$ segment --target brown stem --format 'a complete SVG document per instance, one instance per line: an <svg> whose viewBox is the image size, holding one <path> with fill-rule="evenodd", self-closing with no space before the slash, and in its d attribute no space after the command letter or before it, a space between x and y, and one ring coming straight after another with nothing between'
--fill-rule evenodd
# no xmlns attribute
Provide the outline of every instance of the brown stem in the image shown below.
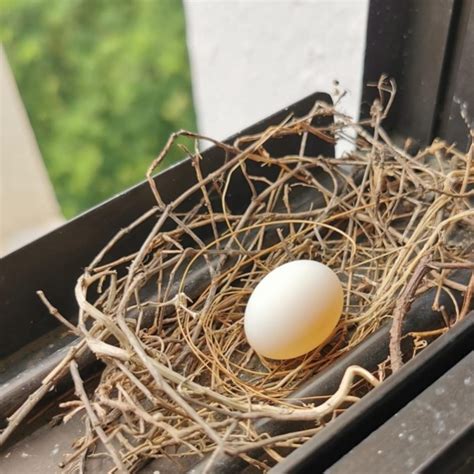
<svg viewBox="0 0 474 474"><path fill-rule="evenodd" d="M422 279L429 270L430 257L424 256L420 261L407 285L405 287L397 301L393 314L393 319L390 334L390 341L389 345L391 366L393 374L394 373L399 370L403 364L400 345L403 319L407 312L409 311L417 289Z"/></svg>
<svg viewBox="0 0 474 474"><path fill-rule="evenodd" d="M43 291L39 290L37 294L52 316L56 318L59 322L66 326L70 331L79 336L80 334L76 327L71 323L63 316L60 313L57 308L52 305L46 297Z"/></svg>
<svg viewBox="0 0 474 474"><path fill-rule="evenodd" d="M471 275L464 297L462 306L459 317L462 319L465 317L469 310L471 306L474 293L474 271Z"/></svg>
<svg viewBox="0 0 474 474"><path fill-rule="evenodd" d="M428 264L430 265L429 266L434 269L474 269L474 262L432 262Z"/></svg>
<svg viewBox="0 0 474 474"><path fill-rule="evenodd" d="M115 448L105 433L97 416L89 400L79 373L77 364L75 360L70 362L69 367L74 383L76 394L81 400L85 408L91 423L92 429L94 429L112 458L119 472L124 473L128 473L128 470L123 463Z"/></svg>

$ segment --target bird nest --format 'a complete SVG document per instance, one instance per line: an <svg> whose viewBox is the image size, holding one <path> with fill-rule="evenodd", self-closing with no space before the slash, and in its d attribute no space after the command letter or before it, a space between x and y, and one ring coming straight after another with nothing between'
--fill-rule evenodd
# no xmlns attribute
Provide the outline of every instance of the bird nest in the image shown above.
<svg viewBox="0 0 474 474"><path fill-rule="evenodd" d="M65 420L82 415L86 425L85 435L75 443L75 452L64 461L67 468L82 466L98 441L111 462L111 470L134 471L151 459L180 463L208 455L204 468L212 471L213 462L221 455L238 456L262 470L324 428L325 423L355 402L403 363L400 347L401 322L414 296L436 286L435 307L440 293L466 292L463 304L454 304L453 312L444 312L445 325L424 335L413 335L418 344L443 333L466 315L473 289L451 278L455 268L472 268L472 240L468 233L474 222L470 186L474 180L472 153L464 154L440 140L415 154L395 145L381 126L394 97L391 84L379 83L380 97L372 107L370 120L357 123L327 103L317 102L307 116L291 117L259 133L224 143L185 131L174 134L146 174L156 204L119 233L100 251L77 282L75 293L80 310L77 325L65 324L81 338L49 379L54 382L67 369L73 376L77 398L62 405L68 409ZM295 259L319 260L334 270L343 284L345 301L342 317L330 340L304 356L288 361L272 361L259 356L248 346L243 329L243 315L250 293L264 276L279 265ZM336 393L305 400L291 398L292 393L378 329L383 323L393 320L389 358L374 374L357 365L348 368ZM171 202L163 198L152 176L173 147L180 147L190 158L195 176L195 183ZM86 391L75 360L86 351L92 351L105 365L95 390ZM307 151L310 140L333 144L342 139L352 143L352 149L341 157L313 156ZM273 155L271 142L290 135L300 139L299 153L282 156ZM257 420L271 418L280 422L305 421L305 430L291 422L274 437L260 431ZM211 169L203 169L200 147L207 140L220 153ZM130 255L116 255L122 238L131 239L146 234ZM253 457L256 447L266 451L266 462ZM40 292L53 314L62 318Z"/></svg>

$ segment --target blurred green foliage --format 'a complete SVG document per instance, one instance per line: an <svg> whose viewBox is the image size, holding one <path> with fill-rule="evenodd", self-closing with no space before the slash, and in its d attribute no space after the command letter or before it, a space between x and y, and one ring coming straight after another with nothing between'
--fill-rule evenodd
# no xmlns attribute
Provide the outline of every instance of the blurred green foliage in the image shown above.
<svg viewBox="0 0 474 474"><path fill-rule="evenodd" d="M65 216L70 217L143 179L148 165L174 130L182 128L195 130L195 120L191 92L191 83L185 39L184 13L181 1L173 0L0 0L1 15L0 38L4 45L54 187ZM166 166L178 156L171 155Z"/></svg>

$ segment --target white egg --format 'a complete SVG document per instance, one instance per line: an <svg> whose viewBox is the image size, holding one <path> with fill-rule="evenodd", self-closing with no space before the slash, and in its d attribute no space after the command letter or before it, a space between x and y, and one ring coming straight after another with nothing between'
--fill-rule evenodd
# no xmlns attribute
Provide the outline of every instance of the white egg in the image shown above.
<svg viewBox="0 0 474 474"><path fill-rule="evenodd" d="M250 345L257 353L268 358L282 360L300 356L316 348L328 339L334 330L340 318L343 307L343 290L337 275L327 266L319 262L308 260L297 260L285 264L273 270L260 281L252 293L247 304L244 321L245 334Z"/></svg>

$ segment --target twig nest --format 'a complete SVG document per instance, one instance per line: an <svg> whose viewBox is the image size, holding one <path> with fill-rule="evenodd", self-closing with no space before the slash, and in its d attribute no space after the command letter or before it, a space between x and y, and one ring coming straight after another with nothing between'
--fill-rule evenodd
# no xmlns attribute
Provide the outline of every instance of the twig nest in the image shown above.
<svg viewBox="0 0 474 474"><path fill-rule="evenodd" d="M311 260L297 260L279 266L264 277L253 291L246 307L244 325L247 339L252 348L261 355L273 359L291 359L302 355L316 348L328 339L334 330L340 318L343 307L343 289L338 277L327 265Z"/></svg>

